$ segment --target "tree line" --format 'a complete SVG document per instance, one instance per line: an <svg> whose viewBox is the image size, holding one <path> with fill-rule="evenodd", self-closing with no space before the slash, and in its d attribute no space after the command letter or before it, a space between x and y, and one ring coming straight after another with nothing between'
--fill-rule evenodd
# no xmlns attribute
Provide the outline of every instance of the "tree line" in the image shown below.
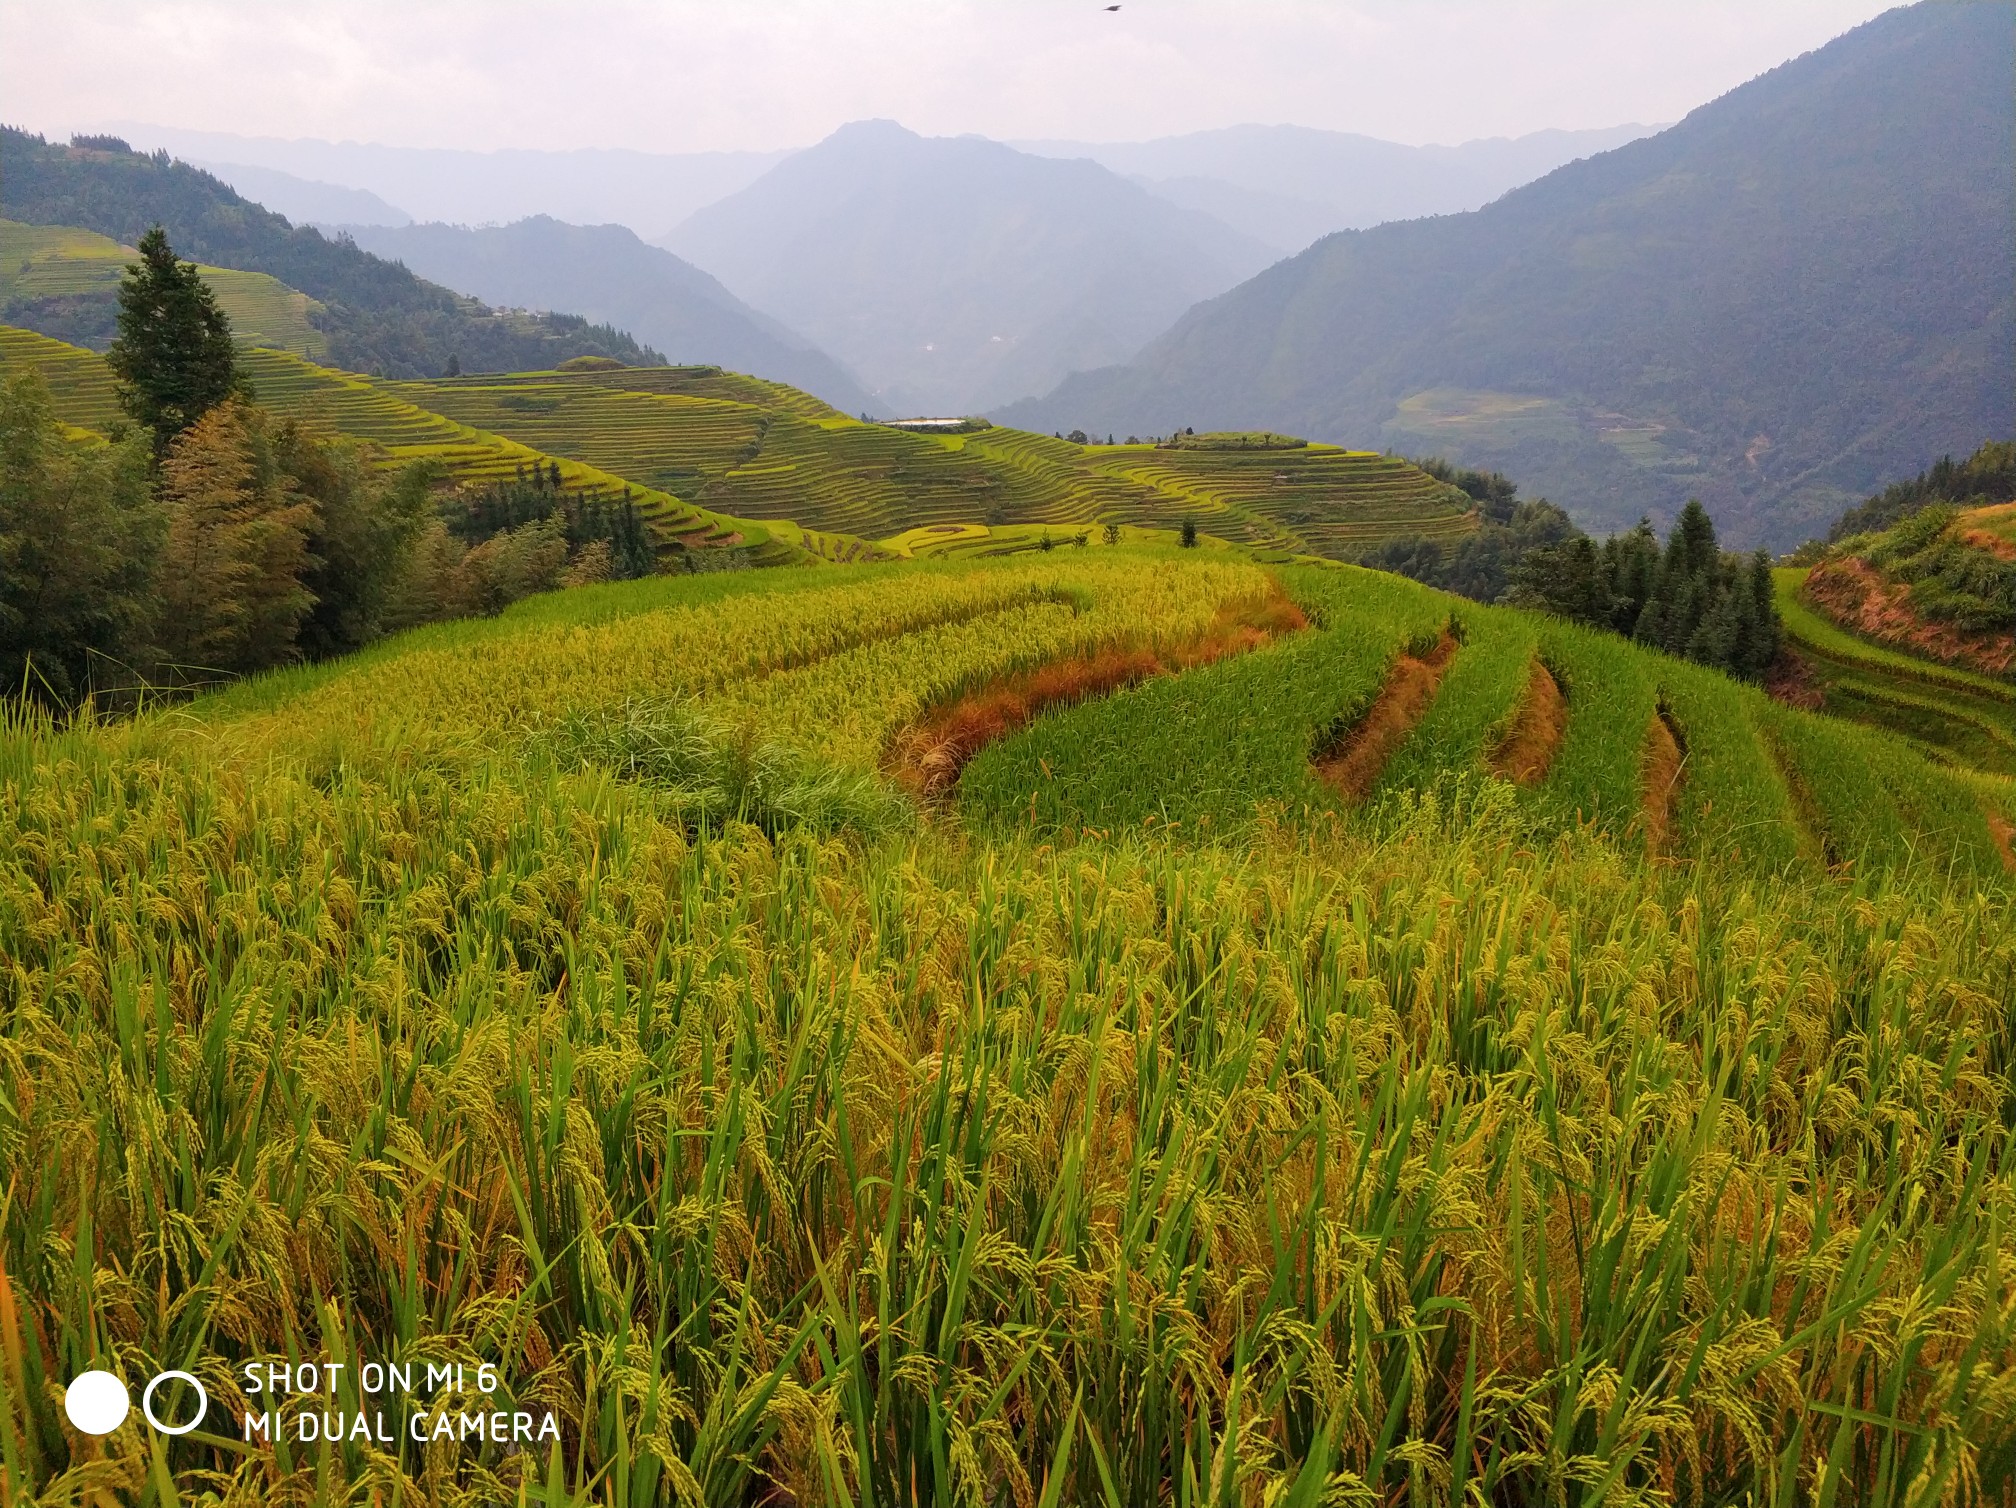
<svg viewBox="0 0 2016 1508"><path fill-rule="evenodd" d="M1747 679L1759 678L1780 652L1782 632L1768 554L1737 555L1721 550L1711 517L1697 500L1686 503L1663 545L1649 521L1599 542L1577 527L1563 510L1544 499L1520 500L1516 483L1499 473L1466 470L1433 458L1416 464L1473 499L1480 527L1451 546L1423 537L1392 541L1369 553L1362 561L1477 600L1535 609L1611 632Z"/></svg>
<svg viewBox="0 0 2016 1508"><path fill-rule="evenodd" d="M555 465L477 490L439 491L440 471L426 462L387 472L370 446L316 432L260 407L238 365L228 320L193 264L179 259L158 225L147 233L119 293L118 335L107 355L127 418L106 444L82 440L59 422L41 376L29 370L0 388L0 673L8 692L63 710L88 698L115 706L301 660L345 654L389 632L445 618L497 611L518 597L563 585L649 574L657 565L651 539L629 495L615 500L566 491Z"/></svg>

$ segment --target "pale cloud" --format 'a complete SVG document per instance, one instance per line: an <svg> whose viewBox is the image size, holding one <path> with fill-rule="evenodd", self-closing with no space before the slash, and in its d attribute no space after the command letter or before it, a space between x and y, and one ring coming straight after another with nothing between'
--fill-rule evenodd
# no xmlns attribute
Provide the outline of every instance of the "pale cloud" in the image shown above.
<svg viewBox="0 0 2016 1508"><path fill-rule="evenodd" d="M0 0L0 107L10 122L57 134L125 121L246 134L466 148L607 146L666 151L802 146L850 119L888 116L926 133L1125 141L1246 121L1291 122L1419 143L1677 118L1699 104L1887 9L1868 0L1131 0L1116 15L1090 0L224 0Z"/></svg>

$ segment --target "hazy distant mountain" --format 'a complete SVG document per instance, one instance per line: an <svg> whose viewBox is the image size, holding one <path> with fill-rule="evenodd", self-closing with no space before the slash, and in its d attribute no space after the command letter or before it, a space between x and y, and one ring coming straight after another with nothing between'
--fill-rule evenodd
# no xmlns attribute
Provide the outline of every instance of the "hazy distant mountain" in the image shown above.
<svg viewBox="0 0 2016 1508"><path fill-rule="evenodd" d="M109 127L143 150L161 147L188 160L240 164L276 170L315 181L366 190L406 210L412 219L474 225L506 223L541 214L578 224L620 223L648 237L662 233L705 205L741 190L789 154L782 152L715 152L671 154L595 149L564 151L503 150L484 152L397 147L363 143L253 137L132 123Z"/></svg>
<svg viewBox="0 0 2016 1508"><path fill-rule="evenodd" d="M400 226L412 224L412 216L369 191L309 179L275 169L232 163L191 159L194 166L204 169L246 198L264 206L298 224Z"/></svg>
<svg viewBox="0 0 2016 1508"><path fill-rule="evenodd" d="M1074 377L1047 397L996 411L1003 420L1044 428L1159 431L1173 425L1276 429L1501 467L1595 526L1617 526L1700 495L1739 543L1789 544L1820 530L1844 506L1937 458L2016 431L2016 9L2004 0L1940 0L1887 14L1703 107L1666 132L1559 170L1477 212L1336 234L1188 315L1129 366Z"/></svg>
<svg viewBox="0 0 2016 1508"><path fill-rule="evenodd" d="M1204 211L1287 252L1301 249L1324 234L1397 220L1470 211L1573 160L1607 151L1660 129L1636 124L1593 130L1545 130L1517 138L1480 139L1455 146L1407 146L1360 135L1300 127L1250 124L1135 143L1088 143L1052 140L1010 143L1022 150L1051 157L1087 157L1184 206Z"/></svg>
<svg viewBox="0 0 2016 1508"><path fill-rule="evenodd" d="M738 299L712 277L666 250L647 245L622 225L574 226L541 216L499 228L476 229L432 223L399 228L357 226L346 228L364 250L401 262L424 277L501 306L562 310L622 328L677 362L710 363L796 385L851 413L874 406L863 388L830 357Z"/></svg>
<svg viewBox="0 0 2016 1508"><path fill-rule="evenodd" d="M696 214L662 243L715 274L740 296L784 321L854 368L894 408L960 412L1044 388L1075 368L1126 359L1193 302L1223 292L1273 259L1273 250L1206 215L1171 205L1095 163L1038 158L980 138L923 138L891 122L861 122L786 160L748 189Z"/></svg>

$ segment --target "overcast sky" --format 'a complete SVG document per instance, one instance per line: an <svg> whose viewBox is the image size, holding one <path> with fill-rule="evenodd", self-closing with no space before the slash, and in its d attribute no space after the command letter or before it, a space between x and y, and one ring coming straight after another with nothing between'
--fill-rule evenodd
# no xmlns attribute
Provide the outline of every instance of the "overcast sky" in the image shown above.
<svg viewBox="0 0 2016 1508"><path fill-rule="evenodd" d="M889 116L925 133L1128 141L1249 121L1298 123L1423 144L1561 128L1667 121L1888 8L1868 0L1131 0L1116 14L1083 0L0 0L0 116L52 136L124 121L247 134L462 148L619 146L658 151L799 147L851 119Z"/></svg>

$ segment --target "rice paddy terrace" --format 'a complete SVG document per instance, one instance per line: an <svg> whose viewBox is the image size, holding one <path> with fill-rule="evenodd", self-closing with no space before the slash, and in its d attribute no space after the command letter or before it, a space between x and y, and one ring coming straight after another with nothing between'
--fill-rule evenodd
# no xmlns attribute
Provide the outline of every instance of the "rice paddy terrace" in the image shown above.
<svg viewBox="0 0 2016 1508"><path fill-rule="evenodd" d="M1279 452L1160 450L1147 445L1089 446L985 425L964 434L922 434L851 418L794 389L710 368L642 368L394 381L335 372L282 348L253 346L244 361L262 402L384 446L390 460L433 459L466 484L509 475L535 458L558 458L568 487L631 492L663 538L691 546L739 543L769 562L802 554L853 560L894 553L999 553L1034 548L1047 530L1068 536L1113 523L1137 530L1175 531L1188 521L1212 537L1277 555L1349 555L1396 534L1456 537L1476 527L1468 499L1398 458L1315 445ZM94 354L25 331L0 329L0 365L35 364L48 376L64 422L103 432L118 416L111 380Z"/></svg>
<svg viewBox="0 0 2016 1508"><path fill-rule="evenodd" d="M1832 715L1890 731L1911 741L1927 757L2016 776L2016 682L1858 637L1828 617L1802 594L1808 570L1783 568L1776 572L1778 602L1788 645L1805 675L1789 694Z"/></svg>
<svg viewBox="0 0 2016 1508"><path fill-rule="evenodd" d="M401 385L414 403L647 483L739 518L796 521L826 533L878 541L912 530L971 523L1087 527L1108 521L1171 530L1188 520L1225 541L1296 554L1345 554L1401 532L1454 537L1475 526L1466 499L1395 457L1322 446L1279 452L1157 450L1154 446L1087 446L1021 431L986 427L955 435L919 433L852 419L788 388L703 368L459 378Z"/></svg>
<svg viewBox="0 0 2016 1508"><path fill-rule="evenodd" d="M2010 1161L2011 781L1934 766L1898 739L1791 710L1714 674L1605 637L1348 567L1264 566L1234 553L1096 545L1043 555L652 578L549 595L109 727L16 725L0 736L0 949L10 961L0 1042L1 1471L10 1502L174 1490L231 1504L374 1492L390 1501L1252 1503L1991 1502L2016 1475L2016 1177ZM271 1443L241 1443L244 1361L315 1356L496 1366L491 1393L294 1399ZM66 1432L60 1381L88 1364L199 1375L223 1424L179 1439ZM452 1432L479 1407L557 1421L539 1450ZM296 1416L386 1409L385 1438L303 1438Z"/></svg>
<svg viewBox="0 0 2016 1508"><path fill-rule="evenodd" d="M805 532L787 524L772 529L722 517L572 458L563 458L417 407L398 393L400 385L334 371L277 348L253 347L241 352L241 362L260 401L280 414L380 446L389 465L421 460L439 465L455 483L472 486L510 478L532 466L558 462L565 488L613 498L627 492L664 542L684 548L745 547L760 564L804 558ZM101 356L25 330L0 326L0 372L32 366L49 383L59 419L80 429L105 434L120 418L115 383Z"/></svg>
<svg viewBox="0 0 2016 1508"><path fill-rule="evenodd" d="M77 228L30 225L0 219L0 306L32 305L47 300L95 299L111 304L127 265L137 260L138 253L106 237ZM317 359L326 353L326 340L312 320L321 305L269 275L203 265L198 269L215 292L241 343L272 346Z"/></svg>

